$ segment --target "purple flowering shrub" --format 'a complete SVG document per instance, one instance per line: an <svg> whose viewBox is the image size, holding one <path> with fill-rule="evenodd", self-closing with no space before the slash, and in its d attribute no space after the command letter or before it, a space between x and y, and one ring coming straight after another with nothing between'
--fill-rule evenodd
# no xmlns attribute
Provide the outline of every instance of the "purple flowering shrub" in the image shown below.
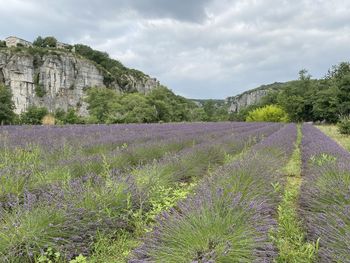
<svg viewBox="0 0 350 263"><path fill-rule="evenodd" d="M150 199L154 195L152 186L174 187L180 183L202 180L209 170L224 164L227 154L236 154L280 129L284 125L265 123L228 123L218 123L131 125L105 125L50 127L0 127L0 261L33 262L37 256L42 255L49 249L60 252L62 260L69 260L80 254L89 255L97 233L109 233L121 230L132 233L136 230L135 211L146 213L153 208ZM254 215L258 203L253 200L245 205ZM144 176L149 167L156 167L154 174L148 178ZM236 206L244 206L241 202Z"/></svg>
<svg viewBox="0 0 350 263"><path fill-rule="evenodd" d="M243 158L226 165L219 169L210 177L203 180L196 190L195 194L180 202L178 206L160 215L154 228L144 239L142 245L133 251L130 262L265 262L271 262L276 254L276 250L269 237L269 233L276 225L275 217L276 209L279 199L279 194L273 190L272 184L281 181L279 168L286 164L293 151L297 134L295 124L290 124L275 132L253 147Z"/></svg>
<svg viewBox="0 0 350 263"><path fill-rule="evenodd" d="M318 262L350 262L350 158L350 153L343 148L319 130L311 125L305 124L303 128L302 155L304 182L301 187L300 204L301 209L300 213L303 218L309 239L315 241L319 239L319 257Z"/></svg>

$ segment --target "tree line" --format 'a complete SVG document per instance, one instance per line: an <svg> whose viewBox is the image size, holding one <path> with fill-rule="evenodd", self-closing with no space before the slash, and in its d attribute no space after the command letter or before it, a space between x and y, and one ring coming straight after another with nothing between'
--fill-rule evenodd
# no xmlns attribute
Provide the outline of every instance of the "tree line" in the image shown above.
<svg viewBox="0 0 350 263"><path fill-rule="evenodd" d="M272 91L262 98L259 103L249 106L241 110L237 113L232 114L231 120L245 120L251 111L269 105L276 105L283 109L288 114L290 121L297 122L310 121L317 122L336 123L345 117L350 115L350 62L343 62L331 67L323 78L319 79L313 79L306 69L300 70L298 80L288 82L279 89Z"/></svg>
<svg viewBox="0 0 350 263"><path fill-rule="evenodd" d="M228 120L228 116L227 109L217 105L211 100L205 101L202 106L194 102L181 96L176 95L170 90L164 86L160 86L155 88L146 94L136 93L119 93L113 89L95 87L87 89L87 95L85 101L90 115L83 117L78 115L75 109L71 108L66 111L62 109L58 109L50 113L46 107L29 106L26 111L18 115L14 113L15 107L12 98L12 94L10 88L0 84L0 124L41 124L45 116L50 115L55 119L56 124L84 124L105 123L109 124L120 123L141 123L199 121L223 121Z"/></svg>

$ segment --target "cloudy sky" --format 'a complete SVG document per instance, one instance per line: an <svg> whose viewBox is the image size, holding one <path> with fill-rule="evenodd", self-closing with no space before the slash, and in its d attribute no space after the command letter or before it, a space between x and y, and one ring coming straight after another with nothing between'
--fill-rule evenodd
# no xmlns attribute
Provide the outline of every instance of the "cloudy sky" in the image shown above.
<svg viewBox="0 0 350 263"><path fill-rule="evenodd" d="M307 68L313 77L322 77L330 66L350 59L350 1L338 0L157 0L0 0L0 40L12 34L31 41L38 36L54 35L63 42L87 44L98 50L107 51L111 57L116 58L129 67L137 68L158 79L176 93L192 98L223 98L234 95L262 84L295 79L300 69Z"/></svg>

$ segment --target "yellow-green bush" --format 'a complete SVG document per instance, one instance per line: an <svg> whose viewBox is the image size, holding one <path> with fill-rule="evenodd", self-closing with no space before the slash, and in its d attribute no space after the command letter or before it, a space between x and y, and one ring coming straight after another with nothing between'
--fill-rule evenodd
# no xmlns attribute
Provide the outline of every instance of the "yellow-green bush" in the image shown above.
<svg viewBox="0 0 350 263"><path fill-rule="evenodd" d="M268 105L263 107L250 111L247 116L246 121L251 122L260 122L264 121L269 122L288 122L289 120L288 114L280 107L276 105Z"/></svg>

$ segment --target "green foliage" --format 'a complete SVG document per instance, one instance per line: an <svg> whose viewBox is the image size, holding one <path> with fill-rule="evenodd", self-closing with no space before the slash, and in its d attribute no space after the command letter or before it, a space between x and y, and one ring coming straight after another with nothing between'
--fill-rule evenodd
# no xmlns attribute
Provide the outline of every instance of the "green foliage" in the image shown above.
<svg viewBox="0 0 350 263"><path fill-rule="evenodd" d="M343 77L339 82L338 86L339 92L337 97L338 99L339 107L338 105L340 114L345 115L350 115L350 73L347 73L349 74L343 76Z"/></svg>
<svg viewBox="0 0 350 263"><path fill-rule="evenodd" d="M59 252L54 252L54 251L50 246L46 251L35 260L36 263L54 263L59 262L61 256Z"/></svg>
<svg viewBox="0 0 350 263"><path fill-rule="evenodd" d="M98 233L95 241L93 245L93 254L88 259L88 263L99 263L104 262L102 263L117 262L126 262L128 256L132 248L135 248L139 243L132 234L126 231L118 231L118 232L106 234L107 233Z"/></svg>
<svg viewBox="0 0 350 263"><path fill-rule="evenodd" d="M4 41L0 41L0 48L6 48L7 46L6 47L6 42Z"/></svg>
<svg viewBox="0 0 350 263"><path fill-rule="evenodd" d="M20 116L20 120L22 124L31 124L33 125L42 124L42 120L44 117L44 116L48 114L48 110L44 107L42 107L30 106L27 110L27 111L22 113Z"/></svg>
<svg viewBox="0 0 350 263"><path fill-rule="evenodd" d="M42 84L39 84L35 85L35 94L39 97L41 98L45 96L46 95L46 91L43 85Z"/></svg>
<svg viewBox="0 0 350 263"><path fill-rule="evenodd" d="M120 62L114 59L110 58L106 52L97 51L88 46L80 44L78 44L74 46L75 48L75 52L80 55L92 61L93 61L101 67L104 78L104 83L107 87L111 86L114 81L126 91L130 92L134 92L135 90L126 75L132 75L135 79L139 80L146 76L145 74L140 71L134 69L130 69L126 67Z"/></svg>
<svg viewBox="0 0 350 263"><path fill-rule="evenodd" d="M57 39L55 38L56 37L50 36L43 38L40 36L38 36L33 42L33 44L34 46L44 48L51 47L53 48L57 46Z"/></svg>
<svg viewBox="0 0 350 263"><path fill-rule="evenodd" d="M339 132L342 134L350 135L350 117L346 117L342 118L338 124L337 124Z"/></svg>
<svg viewBox="0 0 350 263"><path fill-rule="evenodd" d="M216 100L207 100L203 102L203 109L205 114L203 120L208 121L225 121L229 119L227 104L219 104L214 101Z"/></svg>
<svg viewBox="0 0 350 263"><path fill-rule="evenodd" d="M70 263L87 263L87 258L81 254L74 259L70 261L68 262Z"/></svg>
<svg viewBox="0 0 350 263"><path fill-rule="evenodd" d="M115 91L105 88L90 88L87 92L87 98L86 100L89 105L88 108L90 115L99 123L105 123L109 120L111 115L117 111L120 105L117 101L118 95Z"/></svg>
<svg viewBox="0 0 350 263"><path fill-rule="evenodd" d="M254 111L249 112L246 121L257 121L276 122L288 122L289 118L287 114L281 107L274 105L267 105L267 106L253 110Z"/></svg>
<svg viewBox="0 0 350 263"><path fill-rule="evenodd" d="M70 107L66 113L63 109L57 109L54 116L58 124L81 124L85 123L85 121L82 117L78 116L75 109L71 108Z"/></svg>
<svg viewBox="0 0 350 263"><path fill-rule="evenodd" d="M140 123L163 122L170 122L191 121L202 120L206 114L195 103L175 94L166 88L161 86L154 89L145 95L138 93L133 93L119 94L112 90L107 88L90 88L87 92L87 103L89 104L88 109L91 116L90 121L101 123Z"/></svg>
<svg viewBox="0 0 350 263"><path fill-rule="evenodd" d="M326 153L322 153L318 155L314 155L310 157L310 161L315 165L322 166L327 163L333 163L338 159L334 156Z"/></svg>
<svg viewBox="0 0 350 263"><path fill-rule="evenodd" d="M13 122L15 118L15 114L14 112L15 106L12 100L12 93L10 89L10 88L0 84L0 123L1 125L5 124L9 124Z"/></svg>
<svg viewBox="0 0 350 263"><path fill-rule="evenodd" d="M14 253L14 256L21 251L27 251L27 255L29 258L31 252L39 251L40 248L49 247L54 247L53 239L62 236L62 229L55 227L65 222L65 218L60 210L47 207L39 207L29 211L23 210L11 213L7 212L2 213L2 231L0 231L0 250L2 253L9 254ZM29 262L30 258L27 259Z"/></svg>
<svg viewBox="0 0 350 263"><path fill-rule="evenodd" d="M231 120L243 120L249 110L271 104L275 104L281 107L288 113L290 120L295 122L308 121L325 121L331 123L335 123L339 121L340 116L346 116L350 114L350 62L343 62L338 65L332 66L324 78L317 80L311 78L306 69L300 71L298 80L288 82L282 85L279 85L277 89L273 89L255 105L250 105L248 109L243 109L238 113L231 114Z"/></svg>

